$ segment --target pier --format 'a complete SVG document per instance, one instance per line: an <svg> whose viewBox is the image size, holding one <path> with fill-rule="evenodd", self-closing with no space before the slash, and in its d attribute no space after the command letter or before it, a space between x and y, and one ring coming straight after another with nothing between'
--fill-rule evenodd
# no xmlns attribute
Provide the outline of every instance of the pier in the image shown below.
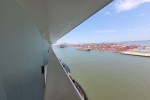
<svg viewBox="0 0 150 100"><path fill-rule="evenodd" d="M150 57L150 53L137 52L131 51L127 51L123 52L119 52L122 54L127 55L139 56L146 57Z"/></svg>

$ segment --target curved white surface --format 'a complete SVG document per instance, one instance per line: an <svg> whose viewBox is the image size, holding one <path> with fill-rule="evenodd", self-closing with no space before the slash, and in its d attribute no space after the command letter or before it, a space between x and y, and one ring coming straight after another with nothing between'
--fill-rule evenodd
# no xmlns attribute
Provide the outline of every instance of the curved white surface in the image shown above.
<svg viewBox="0 0 150 100"><path fill-rule="evenodd" d="M50 35L47 35L52 43L53 43L77 26L85 20L96 12L101 9L106 5L112 1L113 0L16 0L23 8L27 10L27 12L31 15L38 27L41 33L47 33Z"/></svg>

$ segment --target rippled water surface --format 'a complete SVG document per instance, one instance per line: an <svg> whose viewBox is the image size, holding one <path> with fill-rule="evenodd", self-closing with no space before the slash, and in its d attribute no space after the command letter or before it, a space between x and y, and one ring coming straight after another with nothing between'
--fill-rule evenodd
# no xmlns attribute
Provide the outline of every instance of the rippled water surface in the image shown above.
<svg viewBox="0 0 150 100"><path fill-rule="evenodd" d="M150 58L134 56L124 55L119 54L110 52L102 51L89 51L91 52L86 51L82 51L71 48L60 48L54 47L55 52L58 58L59 58L64 62L70 67L72 76L78 81L85 91L89 99L90 100L150 100Z"/></svg>

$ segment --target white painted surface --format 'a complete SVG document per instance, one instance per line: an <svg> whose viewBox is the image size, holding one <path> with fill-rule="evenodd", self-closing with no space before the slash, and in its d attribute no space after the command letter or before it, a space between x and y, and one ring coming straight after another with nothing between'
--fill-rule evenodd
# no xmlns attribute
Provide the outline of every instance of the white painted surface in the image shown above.
<svg viewBox="0 0 150 100"><path fill-rule="evenodd" d="M41 65L43 65L43 60L44 62L43 55L44 57L43 39L38 29L34 23L31 18L26 12L26 11L19 6L16 2L15 0L0 0L0 100L43 100L45 84L44 83L44 76L41 72Z"/></svg>
<svg viewBox="0 0 150 100"><path fill-rule="evenodd" d="M27 12L31 15L41 32L48 32L51 42L53 43L59 39L61 37L66 34L81 23L85 20L91 16L96 12L101 9L107 4L113 0L16 0L23 8L27 10Z"/></svg>

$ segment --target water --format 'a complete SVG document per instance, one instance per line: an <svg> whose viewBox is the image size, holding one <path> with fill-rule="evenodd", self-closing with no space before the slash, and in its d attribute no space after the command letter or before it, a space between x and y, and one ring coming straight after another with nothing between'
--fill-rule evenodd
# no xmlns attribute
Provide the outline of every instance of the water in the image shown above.
<svg viewBox="0 0 150 100"><path fill-rule="evenodd" d="M91 52L86 51L82 51L71 48L60 48L54 47L54 49L56 53L58 58L59 58L64 62L70 67L72 76L76 79L83 88L88 96L89 100L150 100L150 58L134 56L124 55L119 54L110 52L102 51L89 51Z"/></svg>

